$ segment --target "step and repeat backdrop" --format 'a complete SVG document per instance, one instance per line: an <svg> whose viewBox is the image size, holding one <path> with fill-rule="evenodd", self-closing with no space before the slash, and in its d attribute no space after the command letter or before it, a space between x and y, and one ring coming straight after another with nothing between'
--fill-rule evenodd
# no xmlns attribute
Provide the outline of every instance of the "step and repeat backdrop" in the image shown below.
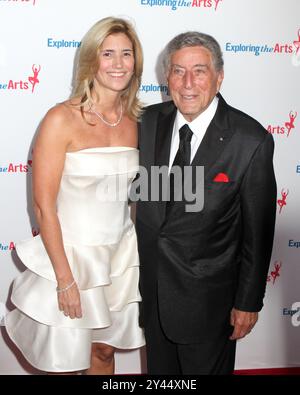
<svg viewBox="0 0 300 395"><path fill-rule="evenodd" d="M62 0L0 0L0 248L0 374L27 374L36 373L23 359L6 337L3 319L6 311L12 309L9 299L12 281L24 267L16 256L15 243L39 232L33 217L30 190L32 157L31 146L39 124L46 111L56 103L64 100L70 95L74 70L74 60L83 35L97 20L110 15L130 19L135 26L143 45L145 64L140 96L145 105L169 99L166 83L163 78L159 59L164 46L174 35L189 30L197 30L213 35L221 44L225 62L225 77L221 92L227 102L258 119L274 137L275 143L274 161L278 187L276 232L267 285L265 305L255 330L245 339L238 342L236 369L251 369L300 366L300 209L300 95L300 0ZM136 350L129 352L118 352L116 359L116 373L145 373L144 350ZM212 316L219 311L211 311Z"/></svg>

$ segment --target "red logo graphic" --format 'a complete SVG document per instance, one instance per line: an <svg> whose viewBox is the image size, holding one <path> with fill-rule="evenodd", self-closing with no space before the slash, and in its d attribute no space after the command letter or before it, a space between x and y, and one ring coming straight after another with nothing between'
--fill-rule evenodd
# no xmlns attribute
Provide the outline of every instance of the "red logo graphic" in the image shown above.
<svg viewBox="0 0 300 395"><path fill-rule="evenodd" d="M293 43L296 49L296 54L298 54L298 52L300 49L300 29L298 29L298 40L293 41Z"/></svg>
<svg viewBox="0 0 300 395"><path fill-rule="evenodd" d="M217 9L220 1L223 1L221 0L193 0L192 3L192 7L201 7L210 8L214 5L215 12Z"/></svg>
<svg viewBox="0 0 300 395"><path fill-rule="evenodd" d="M297 33L298 35L298 39L293 41L293 44L289 43L284 44L278 43L275 44L274 49L274 53L293 53L294 51L293 45L294 46L296 50L295 53L297 56L299 49L300 51L300 28L299 28Z"/></svg>
<svg viewBox="0 0 300 395"><path fill-rule="evenodd" d="M9 164L3 167L1 165L0 170L0 172L3 173L26 173L29 171L28 166L26 163L25 165L21 163L19 164L9 163Z"/></svg>
<svg viewBox="0 0 300 395"><path fill-rule="evenodd" d="M295 112L295 115L291 110L289 114L290 119L288 123L287 121L285 124L286 129L287 127L287 136L288 138L291 130L291 129L295 128L294 122L296 117L297 117L297 112Z"/></svg>
<svg viewBox="0 0 300 395"><path fill-rule="evenodd" d="M267 278L267 282L273 281L272 282L274 286L275 282L276 278L280 276L280 273L279 273L282 266L282 262L280 261L275 261L274 264L274 269Z"/></svg>
<svg viewBox="0 0 300 395"><path fill-rule="evenodd" d="M16 81L11 79L8 83L4 85L4 88L10 90L28 90L30 86L31 83L32 87L32 93L33 93L36 86L39 82L38 75L41 69L40 65L37 66L33 63L32 68L33 75L28 77L28 79Z"/></svg>
<svg viewBox="0 0 300 395"><path fill-rule="evenodd" d="M286 206L287 202L286 204L287 195L289 194L289 190L287 188L287 191L284 191L284 189L282 189L281 194L281 199L279 199L277 200L277 204L278 204L280 208L279 211L279 215L281 212L283 207Z"/></svg>
<svg viewBox="0 0 300 395"><path fill-rule="evenodd" d="M38 68L34 63L32 66L33 76L29 76L28 79L29 81L32 85L32 93L34 92L35 86L36 84L40 82L37 77L41 69L41 67L39 64Z"/></svg>
<svg viewBox="0 0 300 395"><path fill-rule="evenodd" d="M289 114L289 121L288 121L284 123L284 126L278 125L276 126L268 125L267 129L269 133L274 134L287 135L285 136L289 137L291 130L295 128L295 120L298 114L297 111L293 111L291 110Z"/></svg>

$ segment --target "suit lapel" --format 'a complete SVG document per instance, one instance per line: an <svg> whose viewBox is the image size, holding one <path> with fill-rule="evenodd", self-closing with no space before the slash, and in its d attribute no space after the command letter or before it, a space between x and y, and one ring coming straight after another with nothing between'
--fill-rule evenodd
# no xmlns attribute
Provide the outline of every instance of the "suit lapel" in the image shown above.
<svg viewBox="0 0 300 395"><path fill-rule="evenodd" d="M155 165L160 166L167 165L168 167L169 161L170 149L173 127L176 114L176 109L173 105L172 111L165 113L160 112L158 119L155 147Z"/></svg>
<svg viewBox="0 0 300 395"><path fill-rule="evenodd" d="M209 172L214 163L216 162L229 142L233 132L229 127L228 112L228 105L220 94L218 94L219 101L216 113L209 126L197 151L191 164L193 166L204 166L205 179L209 179L210 175ZM176 113L176 108L171 101L170 105L161 112L158 116L157 130L155 144L155 166L168 166L169 162L170 150L172 134ZM162 222L165 220L166 202L159 199L158 203L159 215ZM175 202L172 211L176 211L176 207L178 208L186 202Z"/></svg>
<svg viewBox="0 0 300 395"><path fill-rule="evenodd" d="M169 106L169 107L159 114L158 119L156 138L155 147L155 166L168 166L169 164L170 151L173 128L177 109L171 101ZM160 214L160 218L163 220L165 216L166 202L160 198L158 204ZM161 184L159 189L161 192Z"/></svg>
<svg viewBox="0 0 300 395"><path fill-rule="evenodd" d="M198 149L192 162L192 166L204 166L205 178L207 179L210 170L212 166L220 156L225 147L228 143L232 134L232 130L229 129L228 113L227 109L228 105L219 93L219 101L216 113L209 126Z"/></svg>
<svg viewBox="0 0 300 395"><path fill-rule="evenodd" d="M196 183L200 182L200 180L196 181L195 174L195 170L196 166L204 166L204 180L209 180L211 176L210 171L214 164L219 158L229 141L233 132L229 127L228 112L228 105L219 93L219 103L214 117L209 125L201 143L195 155L191 164L193 168L193 174L192 187L194 192L196 188ZM185 201L179 201L175 203L171 212L174 213L178 210L182 209L186 203ZM185 188L188 188L187 184L187 180L185 180Z"/></svg>

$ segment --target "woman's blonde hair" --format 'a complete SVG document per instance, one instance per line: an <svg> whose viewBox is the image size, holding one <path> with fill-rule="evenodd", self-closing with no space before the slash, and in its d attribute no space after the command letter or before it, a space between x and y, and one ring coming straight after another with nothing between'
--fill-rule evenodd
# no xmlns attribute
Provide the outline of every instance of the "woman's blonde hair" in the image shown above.
<svg viewBox="0 0 300 395"><path fill-rule="evenodd" d="M99 68L99 56L100 48L103 42L109 35L117 33L122 33L126 35L132 43L135 62L133 75L128 85L122 93L124 108L124 112L131 118L135 120L139 118L142 106L137 96L140 85L143 68L143 54L140 42L133 26L127 21L120 18L108 17L99 21L94 25L90 29L83 38L79 52L78 63L77 61L75 84L71 98L80 98L81 113L84 117L83 109L84 105L92 102L92 97L91 93L93 88L95 76Z"/></svg>

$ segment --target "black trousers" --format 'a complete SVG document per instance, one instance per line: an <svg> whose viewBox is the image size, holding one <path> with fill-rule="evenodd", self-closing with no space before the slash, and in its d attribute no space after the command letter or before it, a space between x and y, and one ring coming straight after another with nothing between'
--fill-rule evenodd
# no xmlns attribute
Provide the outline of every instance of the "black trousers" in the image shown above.
<svg viewBox="0 0 300 395"><path fill-rule="evenodd" d="M147 323L145 326L145 330L148 374L153 375L227 375L233 374L235 359L236 341L230 340L228 334L214 340L201 343L185 344L177 344L168 339L163 330L160 323L157 304L153 308L152 313L147 318Z"/></svg>

